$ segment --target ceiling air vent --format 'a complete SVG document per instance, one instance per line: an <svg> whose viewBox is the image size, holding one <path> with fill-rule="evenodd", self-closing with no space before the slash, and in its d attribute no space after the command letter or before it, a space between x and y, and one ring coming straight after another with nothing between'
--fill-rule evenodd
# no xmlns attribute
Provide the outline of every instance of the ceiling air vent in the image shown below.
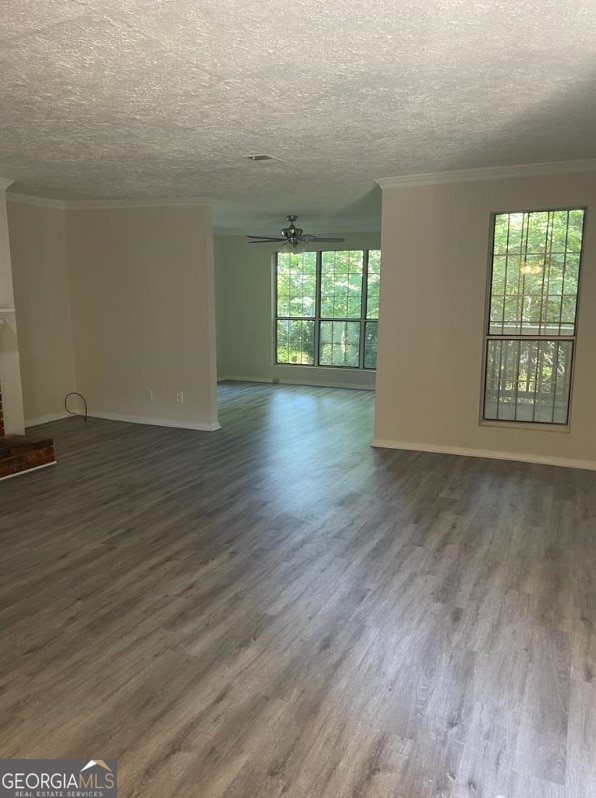
<svg viewBox="0 0 596 798"><path fill-rule="evenodd" d="M274 160L278 161L280 160L270 155L264 154L253 155L245 156L246 159L253 161L267 161Z"/></svg>

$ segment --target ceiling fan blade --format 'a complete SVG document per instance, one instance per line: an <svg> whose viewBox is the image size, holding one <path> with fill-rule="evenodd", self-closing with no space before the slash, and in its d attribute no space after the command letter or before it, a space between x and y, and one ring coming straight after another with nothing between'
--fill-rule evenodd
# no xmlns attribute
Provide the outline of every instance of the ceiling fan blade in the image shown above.
<svg viewBox="0 0 596 798"><path fill-rule="evenodd" d="M337 237L319 237L305 233L299 228L295 227L294 223L297 219L296 215L287 215L289 226L281 230L281 237L277 237L261 235L247 235L246 237L251 240L247 243L284 243L293 247L293 251L298 251L297 247L307 245L313 242L342 242L346 239Z"/></svg>
<svg viewBox="0 0 596 798"><path fill-rule="evenodd" d="M261 235L247 235L246 237L248 238L262 240L269 240L273 241L284 240L283 238L277 237Z"/></svg>

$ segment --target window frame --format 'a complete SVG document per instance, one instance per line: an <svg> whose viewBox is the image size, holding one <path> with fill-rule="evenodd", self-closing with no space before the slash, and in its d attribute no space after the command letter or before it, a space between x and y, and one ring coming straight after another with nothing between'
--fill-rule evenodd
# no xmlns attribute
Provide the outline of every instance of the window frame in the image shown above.
<svg viewBox="0 0 596 798"><path fill-rule="evenodd" d="M574 205L553 207L549 206L493 211L489 217L489 241L487 263L485 297L485 310L483 323L481 387L479 409L479 425L484 426L501 427L566 433L570 432L572 411L582 290L585 234L589 209L586 205L579 203ZM565 212L575 210L583 210L581 249L579 254L578 273L574 328L574 335L525 335L521 334L507 335L490 333L493 271L496 217L500 215ZM487 386L488 350L490 341L505 341L569 341L571 345L571 364L569 376L569 388L566 418L566 422L532 420L500 419L485 418Z"/></svg>
<svg viewBox="0 0 596 798"><path fill-rule="evenodd" d="M364 249L354 248L340 249L305 250L305 252L314 252L316 257L315 311L312 317L294 317L278 315L278 255L286 253L274 252L272 258L273 292L272 365L276 367L280 366L329 369L336 369L356 371L367 373L375 373L377 369L365 366L365 352L367 323L372 322L377 324L377 336L378 332L379 315L375 318L368 318L369 253L373 251L381 253L381 247L372 247ZM321 315L322 294L322 277L323 255L333 252L362 252L362 270L361 311L359 317L333 317ZM359 341L359 361L357 366L330 364L322 364L320 350L320 331L322 322L337 322L341 323L352 322L360 324ZM294 320L312 321L314 325L314 363L284 363L277 360L278 355L277 330L279 321L291 321Z"/></svg>

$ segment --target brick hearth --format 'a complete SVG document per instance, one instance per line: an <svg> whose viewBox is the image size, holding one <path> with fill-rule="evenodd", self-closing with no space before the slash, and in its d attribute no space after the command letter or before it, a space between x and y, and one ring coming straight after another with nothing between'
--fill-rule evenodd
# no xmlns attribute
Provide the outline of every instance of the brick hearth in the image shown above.
<svg viewBox="0 0 596 798"><path fill-rule="evenodd" d="M0 389L0 479L13 476L39 467L55 463L55 456L52 438L39 438L26 435L22 436L5 435L4 419L2 405L2 395Z"/></svg>

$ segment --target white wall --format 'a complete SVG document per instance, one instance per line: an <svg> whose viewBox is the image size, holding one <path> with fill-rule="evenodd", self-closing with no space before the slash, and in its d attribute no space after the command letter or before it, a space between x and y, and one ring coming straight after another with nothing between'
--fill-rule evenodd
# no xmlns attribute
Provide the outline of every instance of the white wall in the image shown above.
<svg viewBox="0 0 596 798"><path fill-rule="evenodd" d="M64 398L66 394L76 389L69 282L67 269L65 215L62 209L11 201L8 205L8 212L15 298L19 327L19 346L26 425L44 422L65 415Z"/></svg>
<svg viewBox="0 0 596 798"><path fill-rule="evenodd" d="M527 178L383 189L381 311L377 382L375 442L380 445L442 451L457 451L549 462L561 462L596 468L596 220L591 211L596 205L596 175L586 174ZM569 431L513 426L486 426L479 423L484 325L491 212L587 206L575 376Z"/></svg>
<svg viewBox="0 0 596 798"><path fill-rule="evenodd" d="M375 372L346 369L274 365L273 278L272 258L275 248L268 245L250 245L245 236L229 236L217 235L215 239L218 357L218 378L234 378L262 380L278 379L282 382L301 382L312 384L364 387L374 388ZM376 233L345 234L345 243L322 245L321 249L378 249L380 245L380 234Z"/></svg>
<svg viewBox="0 0 596 798"><path fill-rule="evenodd" d="M67 211L67 249L71 289L75 360L78 390L85 395L92 415L200 429L217 429L215 329L211 211L207 204L189 206L110 208ZM176 403L177 391L184 391L184 404ZM153 390L153 401L148 400L148 388Z"/></svg>

